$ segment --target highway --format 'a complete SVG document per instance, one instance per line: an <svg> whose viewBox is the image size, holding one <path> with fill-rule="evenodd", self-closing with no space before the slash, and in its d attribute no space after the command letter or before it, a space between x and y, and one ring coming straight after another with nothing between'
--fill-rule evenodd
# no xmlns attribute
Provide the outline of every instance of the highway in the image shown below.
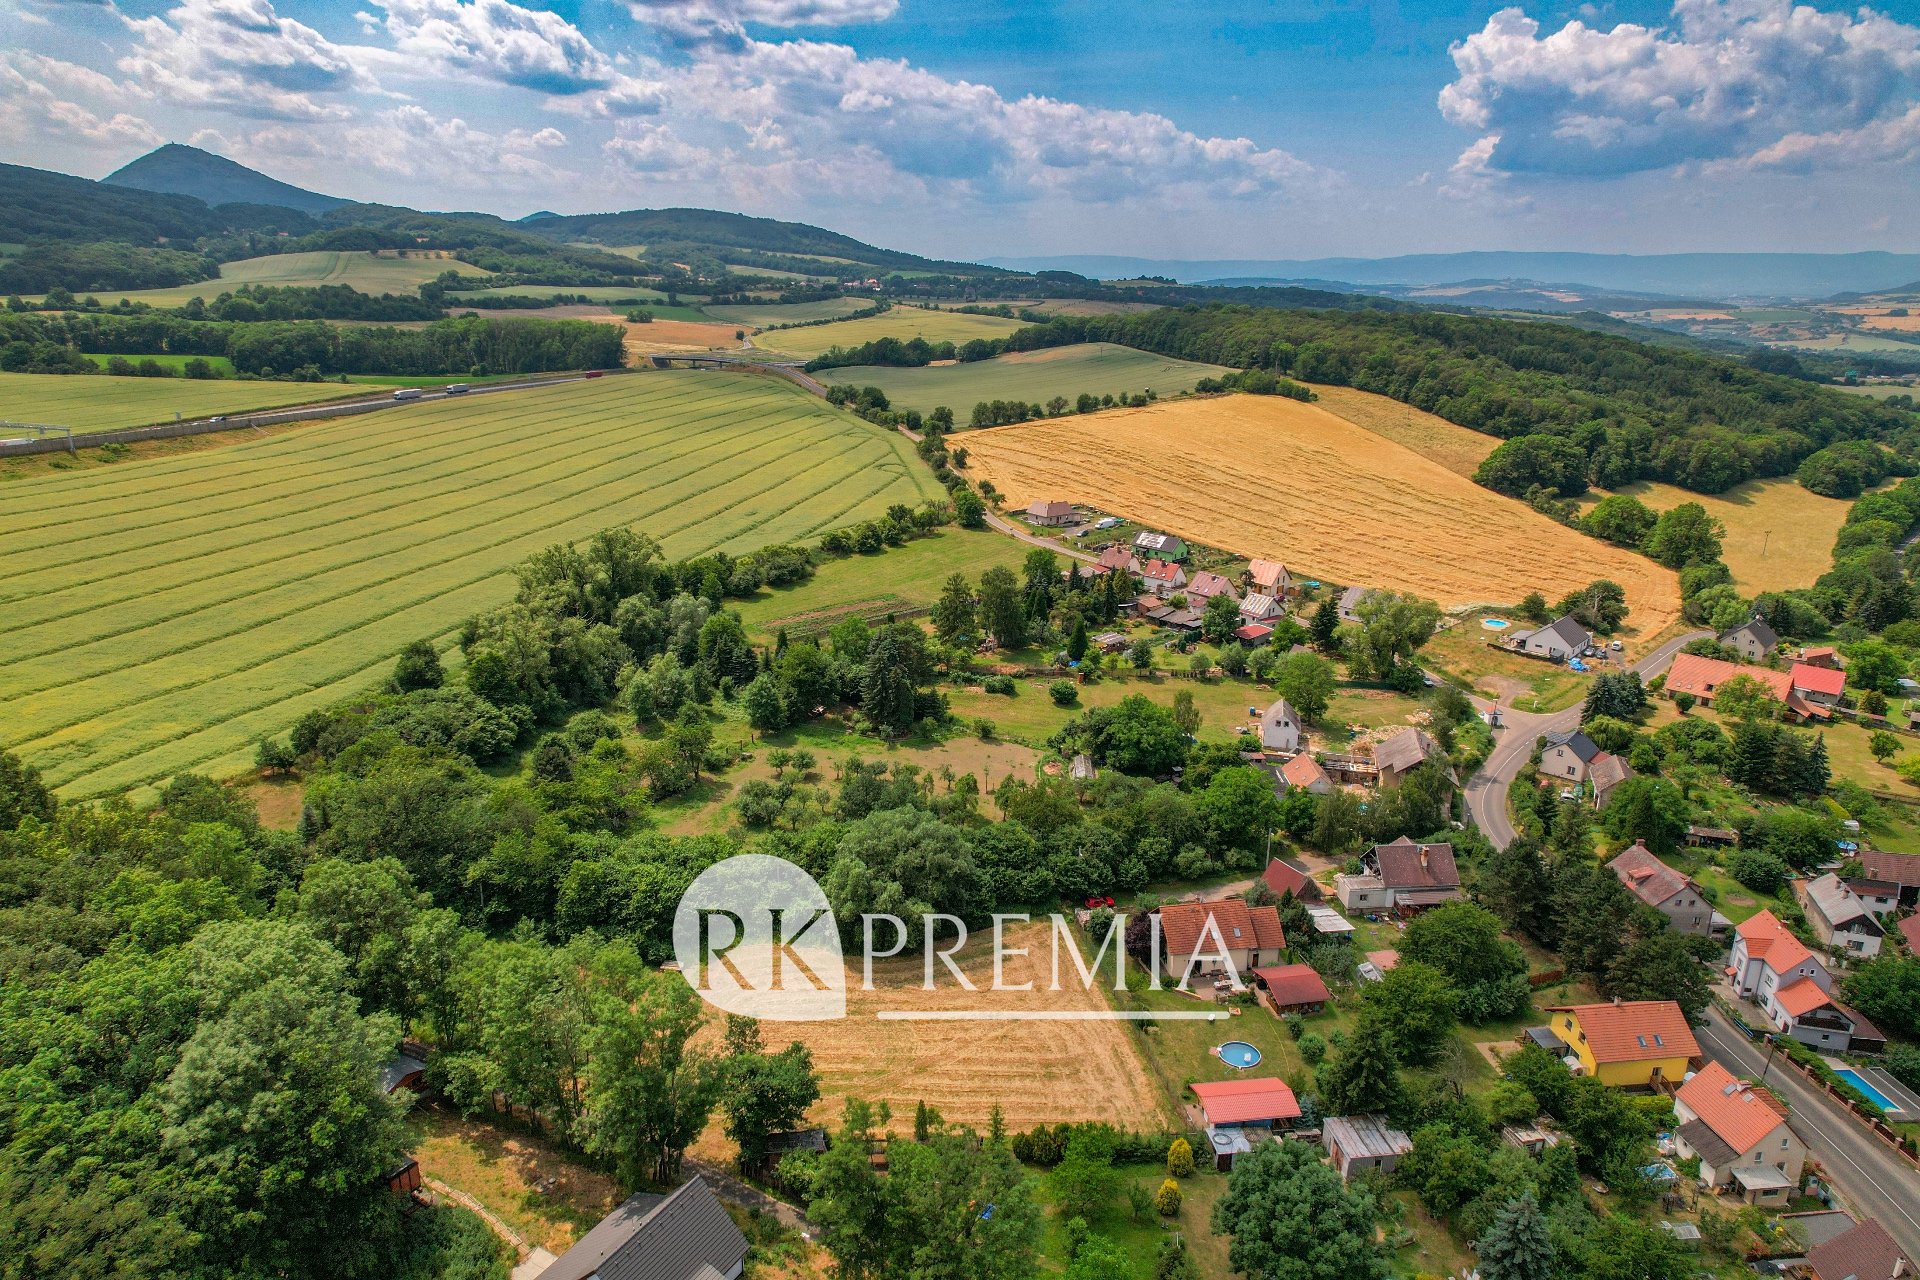
<svg viewBox="0 0 1920 1280"><path fill-rule="evenodd" d="M1552 714L1525 713L1508 708L1501 708L1503 725L1493 752L1466 785L1466 802L1473 822L1496 848L1504 848L1516 836L1508 815L1510 786L1531 756L1534 743L1544 734L1567 731L1579 727L1583 703ZM1630 668L1647 680L1665 670L1679 650L1692 640L1712 634L1705 631L1692 631L1674 638L1634 663ZM1493 705L1477 699L1475 704L1485 710Z"/></svg>
<svg viewBox="0 0 1920 1280"><path fill-rule="evenodd" d="M1695 1030L1705 1054L1737 1075L1762 1081L1791 1108L1790 1125L1822 1165L1827 1179L1858 1217L1876 1218L1909 1256L1920 1259L1920 1173L1869 1132L1860 1121L1780 1059L1785 1056L1776 1051L1770 1066L1766 1048L1753 1043L1717 1007L1709 1009L1707 1025Z"/></svg>

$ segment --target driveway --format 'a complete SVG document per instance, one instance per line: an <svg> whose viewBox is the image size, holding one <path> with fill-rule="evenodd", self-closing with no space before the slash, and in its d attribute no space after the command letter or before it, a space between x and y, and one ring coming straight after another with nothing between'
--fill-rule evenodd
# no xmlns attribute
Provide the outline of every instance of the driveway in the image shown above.
<svg viewBox="0 0 1920 1280"><path fill-rule="evenodd" d="M1534 743L1545 734L1572 730L1580 725L1583 702L1560 712L1548 714L1526 713L1502 707L1503 728L1493 750L1481 768L1469 781L1466 788L1467 809L1477 827L1496 848L1504 848L1516 836L1507 812L1511 784L1531 756ZM1672 639L1633 664L1631 669L1647 680L1664 671L1685 644L1713 633L1695 630ZM1473 701L1480 710L1490 710L1493 705L1477 698Z"/></svg>
<svg viewBox="0 0 1920 1280"><path fill-rule="evenodd" d="M1790 1105L1790 1126L1820 1162L1828 1180L1858 1216L1876 1218L1909 1256L1920 1258L1920 1173L1865 1129L1846 1109L1809 1083L1798 1071L1776 1060L1769 1065L1767 1049L1751 1041L1716 1007L1708 1009L1708 1024L1695 1032L1704 1052L1736 1075L1758 1079Z"/></svg>

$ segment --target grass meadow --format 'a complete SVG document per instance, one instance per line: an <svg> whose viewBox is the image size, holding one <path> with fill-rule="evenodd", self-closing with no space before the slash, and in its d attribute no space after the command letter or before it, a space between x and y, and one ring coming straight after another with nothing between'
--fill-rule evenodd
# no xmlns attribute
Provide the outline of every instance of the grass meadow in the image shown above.
<svg viewBox="0 0 1920 1280"><path fill-rule="evenodd" d="M973 581L996 564L1018 571L1029 546L997 533L950 528L876 555L856 556L827 563L809 581L795 587L762 593L739 608L749 631L768 639L784 626L795 634L813 634L853 615L876 621L890 613L929 609L938 600L947 578L958 571Z"/></svg>
<svg viewBox="0 0 1920 1280"><path fill-rule="evenodd" d="M1637 482L1613 491L1634 496L1656 511L1664 511L1686 502L1697 502L1726 526L1723 556L1740 591L1746 594L1810 586L1832 566L1832 548L1851 503L1815 494L1788 477L1750 481L1718 495L1703 495L1658 482ZM1597 492L1588 495L1594 504L1603 495Z"/></svg>
<svg viewBox="0 0 1920 1280"><path fill-rule="evenodd" d="M225 775L245 767L260 736L282 733L299 713L351 695L377 681L402 645L425 636L448 642L463 618L511 595L510 567L540 547L624 523L652 533L675 556L809 538L827 529L939 493L902 438L835 410L786 383L750 375L679 372L636 375L408 407L177 456L25 478L0 486L0 716L0 741L39 766L68 797L131 791L189 769Z"/></svg>
<svg viewBox="0 0 1920 1280"><path fill-rule="evenodd" d="M907 306L896 306L883 314L859 319L760 334L753 340L756 347L794 358L812 358L836 346L851 347L889 336L904 341L920 336L930 342L947 341L962 343L977 338L1001 337L1022 327L1020 321L967 313L936 311Z"/></svg>
<svg viewBox="0 0 1920 1280"><path fill-rule="evenodd" d="M308 383L71 375L0 373L0 418L91 431L138 426L220 413L236 413L366 394L366 387L333 383Z"/></svg>
<svg viewBox="0 0 1920 1280"><path fill-rule="evenodd" d="M352 251L313 251L272 255L224 263L218 279L167 288L130 291L99 291L97 296L108 303L122 298L159 307L180 306L196 296L209 300L246 284L298 286L347 285L367 294L410 293L449 270L468 276L486 275L480 269L448 256L431 256L431 251L416 251L403 258L392 252Z"/></svg>
<svg viewBox="0 0 1920 1280"><path fill-rule="evenodd" d="M835 297L812 302L787 304L765 303L707 306L703 308L704 313L715 320L754 328L828 320L870 307L873 300L848 297Z"/></svg>
<svg viewBox="0 0 1920 1280"><path fill-rule="evenodd" d="M1057 395L1073 400L1082 392L1098 395L1138 394L1151 387L1161 397L1192 389L1199 380L1233 371L1221 367L1161 356L1113 344L1089 343L1029 352L1015 353L973 363L907 368L861 366L831 370L822 375L828 382L879 386L896 407L926 411L945 404L964 424L973 405L982 400L1007 399L1042 405Z"/></svg>

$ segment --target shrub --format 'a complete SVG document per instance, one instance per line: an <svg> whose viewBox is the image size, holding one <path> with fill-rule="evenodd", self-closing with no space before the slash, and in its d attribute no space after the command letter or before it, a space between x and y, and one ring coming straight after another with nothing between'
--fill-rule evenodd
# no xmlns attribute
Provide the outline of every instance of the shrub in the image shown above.
<svg viewBox="0 0 1920 1280"><path fill-rule="evenodd" d="M1319 1034L1314 1032L1307 1032L1300 1037L1298 1045L1301 1056L1309 1066L1317 1066L1324 1058L1327 1052L1327 1044Z"/></svg>
<svg viewBox="0 0 1920 1280"><path fill-rule="evenodd" d="M284 772L293 769L297 758L291 745L279 739L270 737L261 739L256 754L256 765L261 769L273 772Z"/></svg>
<svg viewBox="0 0 1920 1280"><path fill-rule="evenodd" d="M1009 696L1015 696L1017 692L1017 684L1011 676L1003 675L987 676L982 683L982 687L985 693Z"/></svg>
<svg viewBox="0 0 1920 1280"><path fill-rule="evenodd" d="M1060 679L1050 683L1048 687L1049 697L1056 706L1066 707L1074 705L1078 700L1078 687L1072 680Z"/></svg>
<svg viewBox="0 0 1920 1280"><path fill-rule="evenodd" d="M1168 1172L1172 1177L1181 1178L1192 1176L1195 1171L1195 1162L1190 1144L1184 1137L1174 1138L1167 1151L1166 1160Z"/></svg>
<svg viewBox="0 0 1920 1280"><path fill-rule="evenodd" d="M1155 1207L1162 1216L1173 1217L1179 1214L1183 1201L1183 1194L1179 1183L1171 1178L1167 1178L1161 1185L1155 1197Z"/></svg>
<svg viewBox="0 0 1920 1280"><path fill-rule="evenodd" d="M1304 1019L1299 1013L1289 1013L1283 1016L1283 1023L1290 1034L1297 1042L1304 1033Z"/></svg>
<svg viewBox="0 0 1920 1280"><path fill-rule="evenodd" d="M1759 894L1770 896L1777 894L1786 882L1788 867L1779 857L1762 850L1741 848L1729 858L1728 869L1733 878L1745 887Z"/></svg>
<svg viewBox="0 0 1920 1280"><path fill-rule="evenodd" d="M995 738L996 726L992 720L985 718L978 718L972 723L976 736L983 741L991 741Z"/></svg>

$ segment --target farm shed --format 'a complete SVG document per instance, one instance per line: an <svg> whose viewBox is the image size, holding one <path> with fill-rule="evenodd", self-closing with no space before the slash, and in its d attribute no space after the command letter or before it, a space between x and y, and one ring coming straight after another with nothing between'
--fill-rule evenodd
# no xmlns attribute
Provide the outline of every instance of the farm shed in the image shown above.
<svg viewBox="0 0 1920 1280"><path fill-rule="evenodd" d="M1265 1001L1277 1016L1292 1013L1310 1014L1319 1012L1331 998L1331 994L1319 974L1308 964L1295 964L1257 968L1252 972L1256 983L1263 991Z"/></svg>
<svg viewBox="0 0 1920 1280"><path fill-rule="evenodd" d="M1253 1142L1268 1140L1275 1128L1289 1129L1299 1120L1303 1112L1291 1088L1277 1076L1217 1082L1196 1082L1190 1086L1199 1104L1201 1118L1218 1172L1230 1171L1234 1157L1251 1149Z"/></svg>
<svg viewBox="0 0 1920 1280"><path fill-rule="evenodd" d="M1357 1173L1394 1171L1400 1159L1412 1150L1411 1140L1405 1132L1389 1127L1384 1116L1368 1115L1349 1117L1329 1117L1323 1123L1322 1142L1345 1183Z"/></svg>

